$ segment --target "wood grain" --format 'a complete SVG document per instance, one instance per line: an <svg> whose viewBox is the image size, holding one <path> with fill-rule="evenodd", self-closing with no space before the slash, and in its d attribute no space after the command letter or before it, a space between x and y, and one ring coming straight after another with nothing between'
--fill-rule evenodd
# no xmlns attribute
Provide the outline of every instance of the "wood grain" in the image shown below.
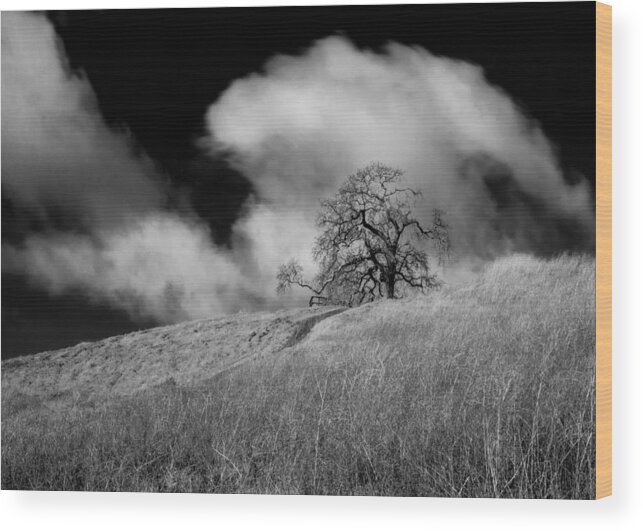
<svg viewBox="0 0 643 531"><path fill-rule="evenodd" d="M611 219L611 86L612 81L611 60L611 7L597 2L596 7L596 169L597 173L596 196L596 272L597 276L596 297L596 499L611 495L612 491L612 334L611 323L612 315L611 236L612 232Z"/></svg>

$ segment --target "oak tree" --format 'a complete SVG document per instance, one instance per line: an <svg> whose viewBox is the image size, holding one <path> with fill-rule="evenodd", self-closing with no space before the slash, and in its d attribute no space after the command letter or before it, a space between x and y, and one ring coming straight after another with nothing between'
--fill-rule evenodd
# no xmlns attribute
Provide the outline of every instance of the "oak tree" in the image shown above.
<svg viewBox="0 0 643 531"><path fill-rule="evenodd" d="M373 300L378 297L396 298L404 287L426 290L440 284L436 275L431 272L423 241L431 243L440 256L444 256L449 250L448 228L440 211L433 210L431 224L422 224L412 213L415 201L422 194L403 185L403 171L378 163L372 163L349 177L332 199L322 201L317 223L321 231L313 246L313 257L319 265L319 272L310 283L304 279L302 266L294 259L280 267L277 276L279 294L294 286L303 287L334 302L350 304Z"/></svg>

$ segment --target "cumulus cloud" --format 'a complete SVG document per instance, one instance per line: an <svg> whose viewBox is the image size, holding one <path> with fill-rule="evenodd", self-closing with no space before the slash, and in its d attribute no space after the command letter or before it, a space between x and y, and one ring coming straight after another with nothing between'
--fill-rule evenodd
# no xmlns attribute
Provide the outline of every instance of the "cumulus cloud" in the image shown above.
<svg viewBox="0 0 643 531"><path fill-rule="evenodd" d="M190 224L186 220L166 215L151 215L143 217L119 230L98 233L91 236L79 236L62 233L29 236L19 251L8 247L3 258L13 269L26 271L51 293L58 294L72 290L80 290L91 298L107 302L130 313L133 317L152 318L165 322L173 322L201 317L207 317L238 310L251 301L253 297L231 258L213 246L209 233L203 224Z"/></svg>
<svg viewBox="0 0 643 531"><path fill-rule="evenodd" d="M207 116L211 149L228 153L231 162L253 182L259 196L269 204L277 217L298 214L308 220L295 226L288 234L306 234L313 222L318 199L332 194L345 177L373 160L405 169L409 183L423 192L423 202L417 207L427 220L433 207L446 210L457 252L488 257L512 251L555 252L574 244L591 245L593 212L587 183L569 184L565 180L553 148L536 122L527 118L504 91L488 83L480 66L434 55L424 49L391 43L381 53L358 49L344 37L330 37L317 42L300 56L275 56L263 71L235 81L209 110Z"/></svg>
<svg viewBox="0 0 643 531"><path fill-rule="evenodd" d="M2 18L2 184L10 197L42 218L48 218L50 213L80 221L87 226L104 226L121 223L133 214L158 209L166 201L161 178L149 159L135 152L133 141L127 133L114 131L106 126L99 112L95 96L90 85L81 73L71 70L53 28L44 16L32 13L4 12Z"/></svg>
<svg viewBox="0 0 643 531"><path fill-rule="evenodd" d="M2 271L25 274L33 283L55 294L78 289L91 298L107 302L126 311L134 318L143 317L170 322L213 315L261 305L261 299L248 290L230 252L213 246L208 228L196 218L169 212L164 207L167 199L164 178L126 132L109 129L100 114L92 87L82 74L71 70L53 28L44 16L31 13L2 13L2 192L18 205L44 221L44 231L28 235L19 245L3 244ZM73 220L74 233L62 232L54 221L60 217Z"/></svg>

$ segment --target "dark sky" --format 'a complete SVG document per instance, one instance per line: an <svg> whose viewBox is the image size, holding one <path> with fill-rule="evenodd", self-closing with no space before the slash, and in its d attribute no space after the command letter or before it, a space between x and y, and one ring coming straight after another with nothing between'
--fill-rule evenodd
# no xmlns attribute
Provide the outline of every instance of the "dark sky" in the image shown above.
<svg viewBox="0 0 643 531"><path fill-rule="evenodd" d="M188 190L195 209L210 225L218 242L225 242L231 226L252 187L244 177L229 168L225 161L204 156L196 142L204 133L204 112L234 80L259 70L274 53L299 53L315 40L334 34L344 34L358 46L378 49L389 41L421 46L435 54L463 59L482 65L489 80L505 89L528 115L536 119L557 148L564 169L579 172L594 183L594 105L595 4L591 2L539 4L472 4L408 6L377 6L78 11L49 13L73 67L84 71L95 92L103 115L108 124L127 127L150 157L160 165L176 186ZM2 358L7 358L96 339L150 326L152 322L133 322L124 312L88 301L81 293L55 297L30 286L20 275L2 273ZM3 192L2 241L19 241L30 221Z"/></svg>

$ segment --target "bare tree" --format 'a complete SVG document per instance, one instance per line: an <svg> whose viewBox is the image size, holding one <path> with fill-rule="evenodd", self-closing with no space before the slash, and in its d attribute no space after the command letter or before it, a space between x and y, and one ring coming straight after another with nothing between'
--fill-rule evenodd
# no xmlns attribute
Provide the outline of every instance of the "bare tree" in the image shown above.
<svg viewBox="0 0 643 531"><path fill-rule="evenodd" d="M313 255L320 266L317 276L310 283L304 280L302 266L293 260L280 267L277 276L278 283L277 292L282 293L294 285L306 288L318 295L346 303L361 302L379 297L393 298L399 295L401 285L424 290L438 285L438 277L430 272L427 253L416 245L423 240L431 241L440 255L444 255L449 249L448 229L439 211L434 210L431 226L426 228L412 214L412 206L421 193L402 185L403 171L377 163L373 163L351 175L333 198L322 202L317 224L322 231L314 244Z"/></svg>

